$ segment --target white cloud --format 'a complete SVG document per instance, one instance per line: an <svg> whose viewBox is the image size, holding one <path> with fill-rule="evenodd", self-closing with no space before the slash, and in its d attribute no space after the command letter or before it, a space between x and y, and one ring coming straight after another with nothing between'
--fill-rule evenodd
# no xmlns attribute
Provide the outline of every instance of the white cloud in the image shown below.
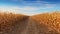
<svg viewBox="0 0 60 34"><path fill-rule="evenodd" d="M26 14L27 15L28 14L29 15L31 10L31 12L37 10L37 8L31 7L26 7L28 6L24 7L23 7L11 6L7 7L9 6L2 7L4 6L0 6L0 10L4 12L13 12L17 13Z"/></svg>
<svg viewBox="0 0 60 34"><path fill-rule="evenodd" d="M24 14L29 15L37 14L38 12L38 10L45 9L53 8L54 6L47 5L46 7L42 6L38 7L26 6L22 7L14 6L0 6L0 10L4 11L5 12L12 12Z"/></svg>

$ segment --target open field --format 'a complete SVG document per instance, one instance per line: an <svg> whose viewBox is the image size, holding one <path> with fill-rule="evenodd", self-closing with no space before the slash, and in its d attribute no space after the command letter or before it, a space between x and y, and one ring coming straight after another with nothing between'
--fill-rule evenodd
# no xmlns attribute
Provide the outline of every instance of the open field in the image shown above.
<svg viewBox="0 0 60 34"><path fill-rule="evenodd" d="M60 34L60 12L54 12L50 13L44 13L36 15L30 16L20 14L6 13L0 13L0 34Z"/></svg>

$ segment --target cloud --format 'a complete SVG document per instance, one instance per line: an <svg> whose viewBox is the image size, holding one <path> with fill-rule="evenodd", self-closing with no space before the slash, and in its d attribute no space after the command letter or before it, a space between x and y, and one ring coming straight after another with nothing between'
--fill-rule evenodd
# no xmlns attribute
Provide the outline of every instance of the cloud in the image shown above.
<svg viewBox="0 0 60 34"><path fill-rule="evenodd" d="M38 13L40 11L41 12L40 10L49 9L53 8L57 5L55 4L49 4L48 2L40 1L34 1L32 2L28 1L30 2L25 1L21 3L23 4L20 6L20 4L15 6L13 5L14 6L10 5L12 6L5 5L7 6L3 5L5 6L0 6L0 10L2 10L6 12L9 12L7 11L11 12L20 13L30 15ZM13 1L17 1L19 0L15 0ZM24 0L22 0L22 1L23 1ZM39 11L38 11L38 10L39 10Z"/></svg>
<svg viewBox="0 0 60 34"><path fill-rule="evenodd" d="M4 3L0 4L0 10L4 11L5 12L12 12L24 14L28 15L32 15L40 13L47 11L50 11L55 9L56 11L57 4L55 4L48 2L39 0L35 1L30 1L18 0L10 0L9 2L7 1L8 4L6 6L6 3L2 4ZM58 4L58 6L59 8L60 4ZM58 9L58 8L57 8L57 9Z"/></svg>
<svg viewBox="0 0 60 34"><path fill-rule="evenodd" d="M23 7L13 6L4 6L6 7L0 6L0 10L4 12L13 12L17 13L26 14L26 15L31 13L29 12L32 12L38 9L33 7L29 7L25 6L27 7Z"/></svg>
<svg viewBox="0 0 60 34"><path fill-rule="evenodd" d="M40 7L36 7L28 6L21 7L15 6L0 6L0 10L4 11L5 12L12 12L24 14L29 15L33 15L38 13L38 10L46 9L53 8L53 6L49 7L51 6L42 7L44 6Z"/></svg>

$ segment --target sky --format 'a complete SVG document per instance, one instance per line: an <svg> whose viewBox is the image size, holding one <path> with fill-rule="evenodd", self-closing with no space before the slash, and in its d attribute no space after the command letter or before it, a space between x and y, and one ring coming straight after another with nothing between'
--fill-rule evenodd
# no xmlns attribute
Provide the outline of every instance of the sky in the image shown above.
<svg viewBox="0 0 60 34"><path fill-rule="evenodd" d="M60 11L60 0L0 0L0 10L6 12L12 12L16 13L29 15L33 15L45 12L49 12L56 11Z"/></svg>

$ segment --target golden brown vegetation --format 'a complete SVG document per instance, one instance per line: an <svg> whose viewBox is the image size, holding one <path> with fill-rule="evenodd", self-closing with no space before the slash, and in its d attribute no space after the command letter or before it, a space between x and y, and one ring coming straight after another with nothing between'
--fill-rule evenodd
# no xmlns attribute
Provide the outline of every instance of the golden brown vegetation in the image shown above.
<svg viewBox="0 0 60 34"><path fill-rule="evenodd" d="M16 31L17 32L17 31L19 27L22 27L20 28L22 32L22 29L21 28L23 28L24 27L24 24L26 25L25 23L26 23L25 20L27 20L28 19L28 16L22 15L21 14L13 14L13 13L0 13L0 34L17 34L17 33L12 33ZM25 23L24 22L25 22Z"/></svg>
<svg viewBox="0 0 60 34"><path fill-rule="evenodd" d="M34 19L36 23L38 23L38 24L44 24L45 26L38 25L40 28L43 27L42 29L45 28L45 30L46 31L45 34L60 34L60 13L59 12L53 12L53 13L44 13L44 14L39 14L39 15L36 15L31 17ZM47 28L45 26L47 26ZM40 27L41 26L41 27ZM40 30L41 31L41 30ZM43 31L44 31L44 30ZM47 30L48 30L48 31ZM44 33L44 32L43 33Z"/></svg>
<svg viewBox="0 0 60 34"><path fill-rule="evenodd" d="M60 13L58 12L54 12L52 13L45 13L32 16L28 16L20 14L6 13L0 13L0 34L60 34Z"/></svg>

